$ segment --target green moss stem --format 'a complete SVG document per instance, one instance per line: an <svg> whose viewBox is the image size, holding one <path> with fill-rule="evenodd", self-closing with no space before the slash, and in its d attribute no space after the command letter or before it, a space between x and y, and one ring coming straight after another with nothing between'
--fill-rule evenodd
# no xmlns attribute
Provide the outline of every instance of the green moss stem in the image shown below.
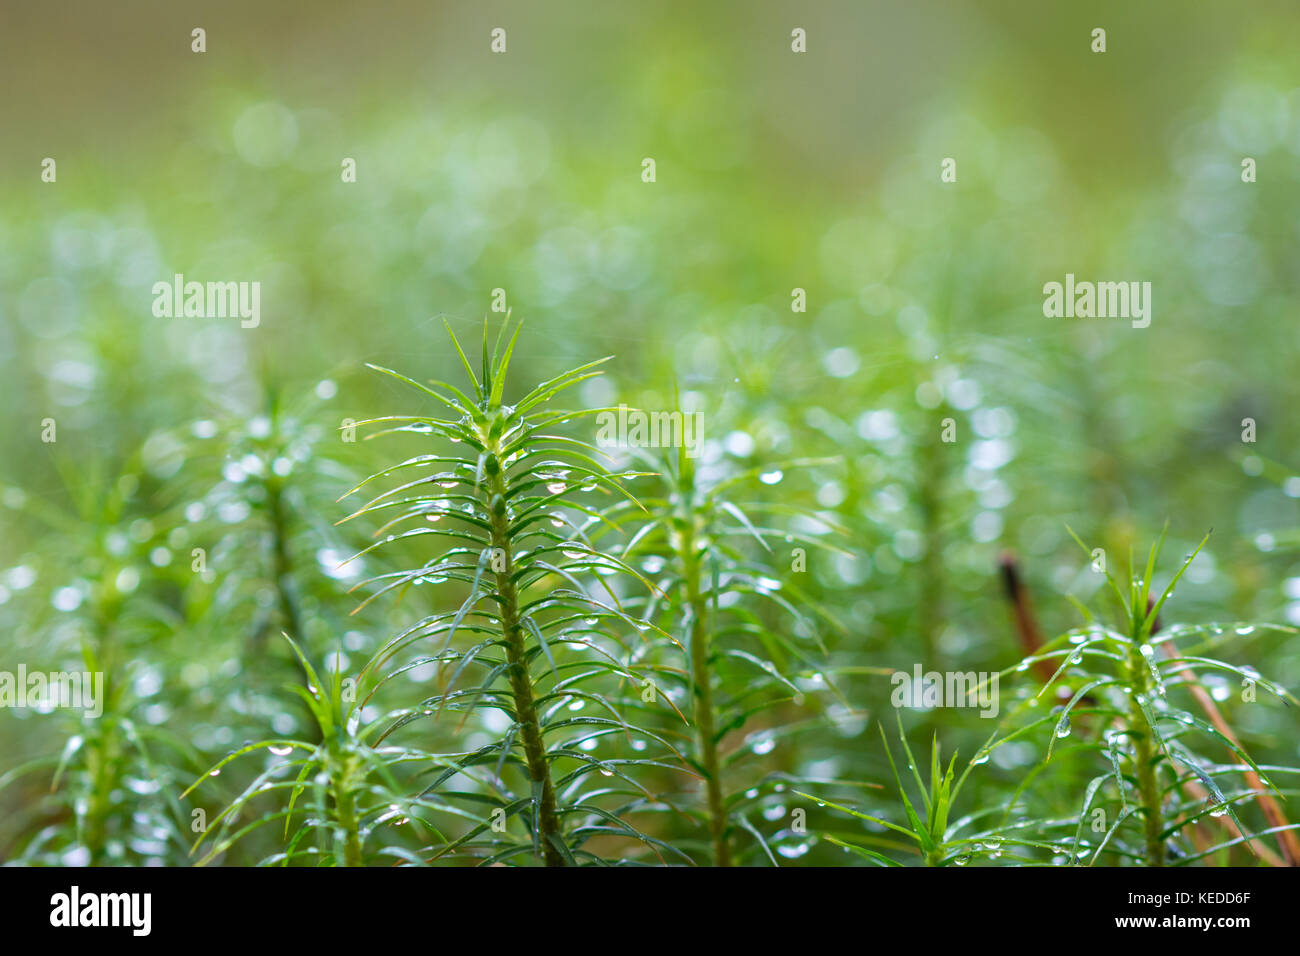
<svg viewBox="0 0 1300 956"><path fill-rule="evenodd" d="M1165 866L1165 844L1162 834L1164 827L1162 796L1157 777L1155 763L1158 754L1155 744L1155 734L1137 698L1150 693L1150 674L1137 642L1130 647L1127 665L1131 695L1128 723L1129 734L1133 744L1133 769L1136 780L1144 819L1146 865L1157 867Z"/></svg>
<svg viewBox="0 0 1300 956"><path fill-rule="evenodd" d="M358 867L363 865L363 855L351 778L354 768L354 758L344 758L344 765L332 782L335 806L335 815L340 828L343 832L343 864L349 867Z"/></svg>
<svg viewBox="0 0 1300 956"><path fill-rule="evenodd" d="M693 718L696 736L696 760L705 776L708 823L715 866L724 867L732 865L726 833L726 811L723 796L715 726L715 713L712 693L711 644L708 628L708 603L701 586L702 568L701 553L695 530L695 518L690 505L694 495L693 472L688 458L682 455L682 506L676 543L677 556L682 568L690 626L688 639L693 695Z"/></svg>
<svg viewBox="0 0 1300 956"><path fill-rule="evenodd" d="M550 769L535 701L534 689L527 662L525 639L520 619L517 588L512 576L513 558L506 508L507 492L504 474L499 472L489 476L492 556L499 605L498 610L509 668L509 676L528 774L536 793L539 789L538 826L543 856L546 866L565 866L567 861L557 846L563 839L560 827Z"/></svg>

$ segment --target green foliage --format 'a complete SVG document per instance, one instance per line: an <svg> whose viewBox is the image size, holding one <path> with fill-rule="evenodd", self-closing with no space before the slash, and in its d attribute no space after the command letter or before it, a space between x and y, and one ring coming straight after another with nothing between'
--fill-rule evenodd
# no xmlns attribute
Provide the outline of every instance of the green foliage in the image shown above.
<svg viewBox="0 0 1300 956"><path fill-rule="evenodd" d="M96 85L43 69L68 38L58 5L33 5L22 26L45 39L7 49L0 73L42 76L41 96L9 98L0 186L0 672L94 670L105 675L104 715L0 705L0 862L208 865L660 865L1274 865L1300 861L1294 812L1300 587L1299 382L1286 338L1300 297L1295 55L1300 8L1246 14L1228 5L1130 4L1109 29L1162 39L1162 69L1108 53L1113 70L1061 69L1087 46L1005 5L956 0L939 56L976 82L873 84L843 37L878 35L873 9L836 0L809 26L809 55L788 53L786 13L775 6L704 12L699 4L607 5L594 25L557 10L511 33L511 57L490 56L430 5L408 5L405 47L380 18L325 18L319 41L355 50L368 69L321 70L318 44L288 44L252 16L225 24L221 51L276 70L197 70L201 56L162 57L146 12L112 8L115 42L77 49ZM1153 281L1152 325L1043 317L1039 289L1064 275ZM910 708L895 741L889 676L921 669L1001 675L999 718L951 706ZM180 273L196 281L261 280L263 321L152 314L150 285ZM701 411L706 432L697 449L608 448L595 435L598 415L618 407ZM1113 557L1156 537L1168 520L1170 567L1145 561L1117 585L1118 614L1075 617L1111 585L1080 556L1067 528ZM995 585L1002 552L1015 550L1044 641L1027 642ZM911 58L926 25L902 11L879 68ZM495 327L508 305L529 316L526 335ZM36 176L45 152L58 154L58 183ZM960 179L940 182L937 161L953 154ZM643 153L658 161L658 182L640 181ZM1134 115L1155 148L1131 149ZM1242 182L1238 161L1257 159L1259 182ZM1234 37L1216 60L1204 37ZM477 345L484 310L494 337Z"/></svg>
<svg viewBox="0 0 1300 956"><path fill-rule="evenodd" d="M682 745L703 782L698 818L708 837L708 861L720 866L731 865L733 843L742 838L741 862L757 859L777 864L770 844L751 820L770 799L775 785L783 787L795 779L788 774L764 774L755 766L778 745L819 726L817 720L799 719L807 687L813 693L834 688L824 673L826 650L818 630L835 621L799 588L792 575L777 567L774 546L789 554L791 544L803 547L793 564L806 562L806 550L845 553L819 536L788 528L793 514L778 501L740 497L784 477L783 470L807 465L803 462L741 470L715 466L699 467L684 447L671 456L657 456L644 449L631 448L629 456L655 474L650 487L636 502L617 503L610 514L628 534L622 560L638 565L655 579L642 613L671 639L645 654L646 664L658 675L655 691L666 690L669 700L689 701L689 716L667 732L678 734L688 720L694 732ZM820 534L839 529L827 519L813 524ZM757 717L764 729L747 735L744 731Z"/></svg>
<svg viewBox="0 0 1300 956"><path fill-rule="evenodd" d="M482 708L504 715L506 722L493 742L459 755L423 791L474 803L493 814L439 851L480 853L494 863L528 853L555 867L598 858L586 845L598 838L630 837L655 854L664 845L624 819L656 796L636 781L638 769L680 756L669 741L627 719L623 692L646 679L635 652L649 626L627 613L614 576L648 587L650 582L619 558L594 549L587 530L606 521L600 498L635 501L622 485L634 475L605 469L594 446L564 433L562 428L597 412L552 409L557 395L598 373L599 362L588 363L539 384L513 404L505 404L506 376L521 326L507 337L506 323L489 357L486 326L478 375L448 328L472 388L469 394L444 381L425 386L394 371L379 369L436 401L443 415L387 416L360 424L385 426L377 434L410 433L435 441L441 449L405 459L362 482L356 492L383 478L401 482L372 499L348 517L380 520L378 549L400 540L421 538L433 556L366 581L378 587L362 604L422 582L457 582L467 592L457 609L427 616L383 647L369 671L415 645L429 647L439 691L393 725L408 734L417 721L452 712L463 721ZM657 752L618 754L612 744L635 737ZM529 839L498 837L514 819L523 823Z"/></svg>
<svg viewBox="0 0 1300 956"><path fill-rule="evenodd" d="M187 740L143 716L150 698L170 675L157 666L179 617L169 600L175 588L167 575L141 575L149 554L164 546L166 495L148 482L137 456L123 465L107 496L97 496L98 483L69 476L67 487L75 509L68 513L15 488L5 489L5 503L40 526L48 563L30 571L34 577L52 579L61 572L70 583L52 591L38 586L24 595L28 621L46 635L40 663L57 662L50 674L68 674L75 682L56 687L51 676L46 699L36 707L58 714L64 737L59 750L25 760L0 776L0 790L24 787L31 795L24 807L21 836L12 852L15 859L33 863L76 865L136 865L153 856L176 860L183 840L183 816L173 786L197 764L198 754ZM58 620L50 620L50 607L61 613Z"/></svg>
<svg viewBox="0 0 1300 956"><path fill-rule="evenodd" d="M1075 748L1102 772L1089 778L1075 819L1043 827L1043 840L1058 839L1066 858L1089 864L1138 862L1153 866L1194 862L1242 844L1257 857L1257 839L1240 814L1249 803L1265 818L1274 810L1269 794L1285 800L1286 792L1273 783L1273 776L1300 773L1300 766L1260 766L1241 745L1213 701L1229 699L1227 683L1210 684L1205 678L1226 675L1241 680L1250 701L1257 685L1285 706L1298 703L1286 690L1247 665L1238 665L1211 655L1222 626L1160 626L1160 612L1210 537L1204 536L1161 590L1152 586L1164 535L1151 547L1144 569L1134 568L1123 588L1103 564L1093 569L1104 575L1119 610L1121 626L1116 629L1097 622L1081 604L1087 626L1072 629L1023 660L1016 672L1047 661L1052 675L1006 719L1022 724L1014 732L985 744L975 759L982 764L996 748L1032 730L1050 729L1042 771L1078 726L1089 739ZM1270 629L1267 625L1235 624L1231 633L1244 635ZM1259 832L1284 834L1300 825L1279 823ZM1050 713L1041 714L1042 703L1060 700ZM1231 821L1231 829L1212 826L1219 819ZM1090 828L1100 835L1095 839L1084 838ZM1282 854L1291 853L1283 838Z"/></svg>

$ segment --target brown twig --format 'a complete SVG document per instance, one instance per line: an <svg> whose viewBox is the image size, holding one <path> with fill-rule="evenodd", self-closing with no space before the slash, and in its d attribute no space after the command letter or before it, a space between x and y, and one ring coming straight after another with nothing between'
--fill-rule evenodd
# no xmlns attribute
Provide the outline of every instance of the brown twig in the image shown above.
<svg viewBox="0 0 1300 956"><path fill-rule="evenodd" d="M1017 560L1014 552L1006 551L1001 556L999 562L1006 595L1012 606L1017 633L1025 658L1038 653L1044 643L1042 632L1038 625L1028 590L1021 579ZM1048 660L1036 660L1033 665L1034 672L1045 682L1051 679L1055 672L1053 665Z"/></svg>

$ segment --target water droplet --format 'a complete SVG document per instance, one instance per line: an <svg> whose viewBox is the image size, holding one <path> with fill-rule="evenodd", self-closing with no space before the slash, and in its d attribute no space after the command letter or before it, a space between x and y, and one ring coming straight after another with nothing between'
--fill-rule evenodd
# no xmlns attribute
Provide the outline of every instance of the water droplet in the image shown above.
<svg viewBox="0 0 1300 956"><path fill-rule="evenodd" d="M268 745L269 752L278 756L285 756L291 753L293 749L292 745L279 746L273 745Z"/></svg>
<svg viewBox="0 0 1300 956"><path fill-rule="evenodd" d="M760 474L760 481L765 484L770 485L774 485L780 482L784 476L783 471L778 469L771 471Z"/></svg>
<svg viewBox="0 0 1300 956"><path fill-rule="evenodd" d="M160 781L156 780L145 780L137 778L128 778L126 781L128 787L132 792L142 795L148 795L156 793L161 789L162 785Z"/></svg>

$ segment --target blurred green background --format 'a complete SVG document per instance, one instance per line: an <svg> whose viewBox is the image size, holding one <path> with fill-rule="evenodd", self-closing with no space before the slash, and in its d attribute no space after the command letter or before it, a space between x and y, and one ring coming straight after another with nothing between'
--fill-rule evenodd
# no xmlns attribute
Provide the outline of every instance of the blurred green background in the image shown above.
<svg viewBox="0 0 1300 956"><path fill-rule="evenodd" d="M1291 4L774 3L548 3L4 4L0 28L0 661L52 667L73 659L97 588L148 604L124 654L144 722L175 732L204 755L224 753L284 709L277 683L294 677L276 614L296 612L315 649L370 650L412 611L375 606L354 618L332 566L367 541L335 498L394 453L336 437L342 421L410 411L410 398L363 363L456 380L440 316L473 341L499 287L526 326L514 372L519 388L610 353L609 376L584 388L585 401L662 407L676 381L705 410L706 462L757 465L794 456L842 456L842 461L790 475L773 494L811 514L832 513L850 528L853 558L816 557L809 586L845 626L828 639L836 665L1000 669L1020 653L995 572L1002 550L1018 553L1048 633L1076 623L1066 592L1088 601L1097 585L1065 525L1117 562L1170 525L1169 561L1215 529L1168 613L1182 620L1300 622L1295 346L1300 253L1300 9ZM848 680L855 711L769 756L772 767L880 781L877 718L888 713L888 681ZM1044 318L1042 285L1065 276L1152 282L1153 322ZM179 272L194 280L261 282L261 322L153 317L151 285ZM0 772L61 746L66 728L52 715L0 711ZM0 793L0 858L14 854L40 816L37 781ZM1294 641L1271 634L1244 641L1236 659L1300 684ZM249 455L294 462L283 502L236 494ZM1294 721L1242 713L1265 757L1295 760ZM939 711L915 716L969 756L987 731ZM989 792L1016 779L1037 751L1007 746L989 767ZM263 572L283 558L307 579L289 612ZM121 859L172 860L145 836ZM264 650L264 673L249 674L232 647ZM489 52L491 28L507 29L508 53ZM209 574L190 571L193 547L207 550ZM807 30L808 53L790 52L792 28ZM192 28L207 30L207 53L190 52ZM340 182L342 158L357 160L357 183ZM1089 51L1095 26L1107 29L1107 53ZM957 182L939 181L944 157L957 159ZM1257 160L1258 182L1241 182L1242 158ZM943 419L955 419L958 441L938 441ZM57 182L40 181L43 158L57 160ZM807 312L791 312L793 288L807 290ZM44 418L57 421L57 443L40 441ZM1242 442L1242 419L1257 422L1257 442ZM656 160L656 182L641 181L644 157Z"/></svg>

